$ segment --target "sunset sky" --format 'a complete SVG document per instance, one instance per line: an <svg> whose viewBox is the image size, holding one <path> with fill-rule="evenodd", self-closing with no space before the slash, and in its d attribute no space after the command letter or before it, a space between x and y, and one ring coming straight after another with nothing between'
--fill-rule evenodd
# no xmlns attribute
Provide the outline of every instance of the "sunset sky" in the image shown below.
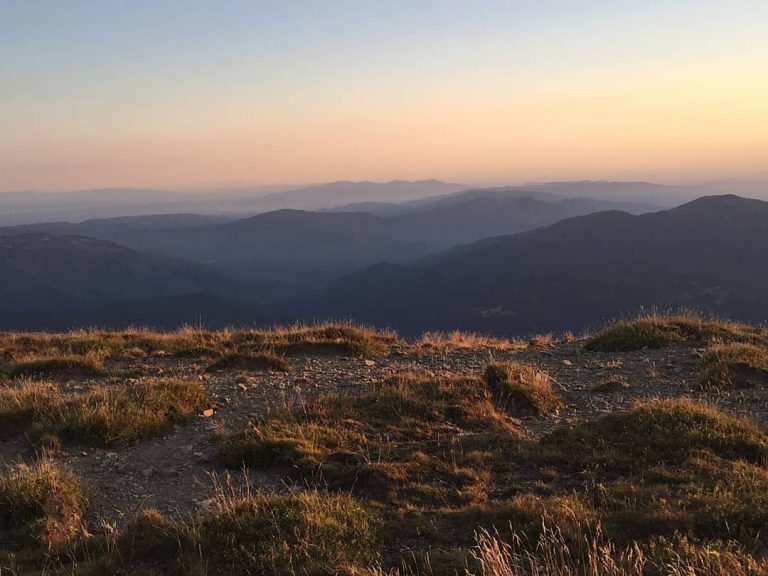
<svg viewBox="0 0 768 576"><path fill-rule="evenodd" d="M670 182L697 181L756 172L768 166L768 3L764 0L529 0L0 0L0 189L68 189L109 186L175 187L244 182L259 184L300 183L348 179L437 178L467 183L498 183L589 178L642 179Z"/></svg>

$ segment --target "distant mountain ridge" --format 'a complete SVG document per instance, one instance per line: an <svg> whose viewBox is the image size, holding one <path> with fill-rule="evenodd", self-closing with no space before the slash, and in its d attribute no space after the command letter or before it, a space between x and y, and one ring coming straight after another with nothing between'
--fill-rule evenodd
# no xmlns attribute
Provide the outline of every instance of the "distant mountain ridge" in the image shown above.
<svg viewBox="0 0 768 576"><path fill-rule="evenodd" d="M672 210L635 216L619 211L602 212L564 220L550 227L510 236L491 238L426 257L411 266L377 265L337 281L327 292L326 312L398 328L407 333L428 329L466 329L504 333L527 333L537 330L567 330L599 325L602 320L645 307L691 307L744 319L763 321L768 317L768 253L763 249L768 243L768 203L731 196L702 198Z"/></svg>
<svg viewBox="0 0 768 576"><path fill-rule="evenodd" d="M0 229L0 328L68 327L91 324L141 322L167 327L185 321L210 325L263 323L343 317L395 328L408 335L430 330L462 329L503 334L524 334L536 331L578 330L644 307L685 307L760 323L768 317L768 253L768 203L729 195L701 198L675 208L636 215L615 208L646 210L647 206L579 198L569 199L498 189L490 191L474 191L430 200L397 215L385 216L361 212L314 212L286 209L235 220L186 214L91 220L79 224L53 223Z"/></svg>
<svg viewBox="0 0 768 576"><path fill-rule="evenodd" d="M220 283L191 264L170 259L145 255L115 243L78 236L55 236L48 234L20 234L12 236L0 236L0 309L5 311L26 310L60 310L149 297L186 295L206 291Z"/></svg>
<svg viewBox="0 0 768 576"><path fill-rule="evenodd" d="M397 234L405 238L419 237L430 240L433 244L444 248L489 237L520 232L550 225L564 219L600 211L621 209L636 214L658 210L656 206L625 202L617 202L584 198L562 198L546 193L523 192L515 189L493 189L489 190L474 190L424 203L403 214L393 217L392 221Z"/></svg>
<svg viewBox="0 0 768 576"><path fill-rule="evenodd" d="M299 189L267 195L259 200L258 205L260 211L284 209L296 209L310 211L332 208L339 205L364 202L373 203L387 202L394 203L413 201L460 192L468 188L464 185L444 182L432 179L415 181L398 180L382 183L366 181L358 182L342 181L317 185Z"/></svg>
<svg viewBox="0 0 768 576"><path fill-rule="evenodd" d="M55 221L77 222L90 219L188 212L229 216L242 216L288 208L307 210L325 209L352 202L407 201L464 190L467 186L431 180L420 181L364 182L340 182L283 189L276 193L274 186L229 188L208 190L160 190L112 188L66 192L45 192L37 191L0 193L0 226L27 224Z"/></svg>
<svg viewBox="0 0 768 576"><path fill-rule="evenodd" d="M709 193L707 188L687 186L668 186L642 182L607 182L595 181L540 183L492 188L480 188L434 180L407 181L396 180L389 182L356 182L344 181L299 187L254 186L201 190L165 190L114 188L61 192L26 191L0 193L0 226L5 226L57 221L80 222L84 220L157 214L192 213L233 217L239 217L283 209L345 211L367 211L390 215L402 213L422 204L475 190L502 191L507 195L567 198L589 197L598 200L616 202L632 201L640 204L669 207Z"/></svg>
<svg viewBox="0 0 768 576"><path fill-rule="evenodd" d="M170 328L186 323L203 323L214 326L239 325L251 322L272 322L284 319L283 301L293 302L295 313L306 295L290 284L256 280L249 282L212 272L205 267L181 260L139 252L111 242L79 236L25 233L9 236L0 234L0 329L65 329L69 327L146 325Z"/></svg>
<svg viewBox="0 0 768 576"><path fill-rule="evenodd" d="M220 217L184 214L89 220L79 224L53 223L0 228L0 232L9 234L28 231L89 236L122 244L137 250L188 260L231 275L249 279L271 279L315 287L376 262L407 263L442 249L490 236L513 233L551 224L564 218L612 208L646 211L654 207L585 199L566 199L547 194L494 189L476 190L403 204L403 213L383 216L361 212L313 212L291 209L284 209L235 220Z"/></svg>

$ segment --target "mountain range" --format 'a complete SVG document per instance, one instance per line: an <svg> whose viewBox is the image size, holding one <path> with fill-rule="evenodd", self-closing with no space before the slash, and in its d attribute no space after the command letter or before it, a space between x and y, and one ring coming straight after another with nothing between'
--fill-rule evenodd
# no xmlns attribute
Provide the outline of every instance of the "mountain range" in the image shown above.
<svg viewBox="0 0 768 576"><path fill-rule="evenodd" d="M463 191L467 186L431 180L419 181L395 181L382 183L366 182L339 182L303 187L245 186L216 189L184 190L164 190L112 188L62 192L29 191L0 193L0 225L15 225L54 221L79 221L90 219L190 212L240 217L286 208L306 210L327 209L352 202L367 201L373 202L392 201L402 202Z"/></svg>
<svg viewBox="0 0 768 576"><path fill-rule="evenodd" d="M2 235L26 232L85 236L118 243L140 251L194 262L219 273L251 281L279 281L307 288L317 288L344 275L379 262L406 264L443 249L491 236L514 233L552 224L564 218L610 209L621 209L636 213L654 210L653 206L637 203L602 201L585 198L562 198L548 193L500 189L474 190L401 204L399 213L385 216L371 213L334 211L318 212L284 209L235 220L226 217L183 214L88 220L78 224L56 222L0 228Z"/></svg>
<svg viewBox="0 0 768 576"><path fill-rule="evenodd" d="M702 198L670 210L636 216L620 211L607 211L561 221L557 224L525 233L491 238L431 255L407 267L381 263L336 281L325 295L326 313L394 327L406 333L457 328L507 334L523 334L543 330L579 330L624 313L631 314L643 307L679 308L686 307L747 320L763 321L768 315L768 295L764 289L768 280L768 203L728 195Z"/></svg>
<svg viewBox="0 0 768 576"><path fill-rule="evenodd" d="M761 248L768 244L768 203L730 195L703 197L667 210L647 202L656 186L627 182L615 195L634 189L639 199L612 200L558 195L556 190L586 191L608 198L611 183L572 183L453 191L412 199L413 187L402 184L404 202L363 201L315 211L288 208L247 216L181 213L98 218L78 222L34 223L0 228L0 329L64 328L69 326L145 324L166 327L192 321L215 325L281 322L327 318L348 318L394 328L408 335L427 330L462 329L505 334L583 329L644 307L686 307L758 322L768 316L768 299L761 288L768 280L768 259ZM304 194L287 192L288 203Z"/></svg>
<svg viewBox="0 0 768 576"><path fill-rule="evenodd" d="M77 222L92 219L184 213L195 213L239 218L281 209L313 211L360 211L388 215L403 213L424 203L461 194L471 188L465 185L434 180L407 181L396 180L389 182L354 182L344 181L300 187L278 186L244 186L204 189L178 190L111 188L61 192L27 191L0 193L0 226L7 226L56 221ZM542 197L576 198L583 197L614 202L631 202L662 207L670 207L712 192L709 188L692 186L668 186L643 182L582 181L526 184L521 186L497 188L509 195Z"/></svg>

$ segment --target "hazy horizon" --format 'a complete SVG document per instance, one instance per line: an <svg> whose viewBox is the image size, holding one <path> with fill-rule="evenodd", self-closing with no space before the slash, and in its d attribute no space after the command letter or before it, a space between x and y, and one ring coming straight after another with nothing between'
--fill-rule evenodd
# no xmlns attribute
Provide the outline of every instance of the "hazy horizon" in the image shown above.
<svg viewBox="0 0 768 576"><path fill-rule="evenodd" d="M80 188L74 187L18 188L0 189L0 194L33 193L58 193L62 194L105 190L149 190L172 193L205 193L245 191L256 191L261 194L278 193L337 184L378 184L382 185L399 182L414 183L432 181L460 186L467 190L500 188L505 187L520 188L575 183L617 183L646 184L665 187L686 187L718 190L718 187L726 187L733 182L736 189L733 193L742 194L745 187L768 186L768 175L758 174L753 177L726 177L708 180L675 180L663 181L659 180L595 178L566 178L555 180L498 181L459 182L436 177L419 179L396 178L388 179L362 179L358 180L342 179L327 181L287 182L283 183L233 182L218 182L173 186L134 186L114 184Z"/></svg>
<svg viewBox="0 0 768 576"><path fill-rule="evenodd" d="M761 72L768 69L768 4L756 1L651 2L615 3L602 0L580 3L428 0L299 2L234 0L224 4L202 1L68 2L8 0L0 5L3 69L0 79L0 190L70 190L109 187L177 189L243 181L253 186L350 180L437 179L468 184L595 179L687 183L764 175L768 150L768 76Z"/></svg>
<svg viewBox="0 0 768 576"><path fill-rule="evenodd" d="M196 185L164 186L131 186L109 185L79 188L54 188L0 189L0 194L29 193L59 193L63 194L88 191L111 190L152 190L164 192L198 193L220 192L244 190L256 190L262 193L276 193L339 184L373 184L384 185L397 182L410 183L427 182L432 181L460 186L466 190L510 187L545 186L551 184L582 183L632 183L671 187L702 186L716 185L718 180L702 181L673 181L625 180L602 178L578 178L556 180L500 181L474 182L460 182L434 177L436 178L412 179L403 178L383 179L363 179L357 180L341 179L329 181L313 181L288 183L226 182L203 183Z"/></svg>

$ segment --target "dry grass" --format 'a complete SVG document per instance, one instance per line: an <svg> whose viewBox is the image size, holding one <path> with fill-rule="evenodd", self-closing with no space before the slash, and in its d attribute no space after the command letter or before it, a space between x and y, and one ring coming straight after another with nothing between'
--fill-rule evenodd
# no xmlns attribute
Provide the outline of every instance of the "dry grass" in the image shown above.
<svg viewBox="0 0 768 576"><path fill-rule="evenodd" d="M374 357L386 355L391 346L400 342L399 337L393 331L384 331L358 325L334 323L326 323L314 326L298 325L279 328L267 332L257 333L265 337L269 346L273 346L278 352L282 351L286 354L313 352L321 352L325 349L331 352L341 352L348 355L362 357Z"/></svg>
<svg viewBox="0 0 768 576"><path fill-rule="evenodd" d="M182 541L178 524L164 515L159 510L149 508L141 510L126 526L124 530L119 533L115 543L115 550L118 554L120 564L135 566L145 563L156 562L171 570L182 548Z"/></svg>
<svg viewBox="0 0 768 576"><path fill-rule="evenodd" d="M72 503L72 498L38 498L62 529L46 532L36 519L10 528L37 556L18 555L11 574L80 574L212 575L253 574L316 576L377 574L487 576L761 576L768 573L766 529L768 522L768 433L754 423L689 400L650 401L588 421L562 427L538 440L521 435L512 416L556 410L561 405L549 378L533 367L515 363L489 365L485 377L402 374L347 394L323 396L301 405L271 413L244 430L217 437L219 464L238 469L246 467L265 471L278 488L272 493L249 492L247 477L236 488L217 485L211 506L184 518L170 518L150 509L109 536L76 538L84 509L63 519L52 502ZM154 434L200 411L200 387L147 389L126 385L65 395L53 384L14 380L0 386L0 428L22 430L41 443L69 442L116 443ZM188 349L165 340L161 349L132 341L113 353L138 357L159 352L238 362L270 351L302 353L308 345L355 355L338 343L356 338L329 328L308 335L304 327L293 327L279 338L248 331L185 336ZM704 357L704 365L759 365L763 349L748 341L713 346ZM671 337L707 341L758 338L761 332L705 323L695 328L672 323ZM492 349L494 342L475 335L447 335L424 339L423 346L446 351L474 345ZM77 553L48 553L47 545L66 541ZM601 383L601 394L624 387L621 378ZM0 569L9 572L9 555L0 549ZM18 347L5 355L8 364L20 359ZM9 532L0 530L0 541L7 542ZM67 353L81 355L91 353L81 348Z"/></svg>
<svg viewBox="0 0 768 576"><path fill-rule="evenodd" d="M103 357L100 353L90 352L83 355L38 356L24 357L12 363L8 375L13 378L30 377L46 377L81 378L96 377L104 374Z"/></svg>
<svg viewBox="0 0 768 576"><path fill-rule="evenodd" d="M267 576L297 575L312 576L360 573L379 559L379 520L373 511L349 496L329 494L316 490L306 490L284 495L250 492L247 479L242 483L247 488L235 489L231 483L224 486L217 484L213 507L186 522L170 520L156 511L146 511L139 515L118 539L117 554L112 555L112 568L129 567L134 570L140 566L163 567L163 573L202 574L208 575L257 574Z"/></svg>
<svg viewBox="0 0 768 576"><path fill-rule="evenodd" d="M498 338L473 332L454 331L450 332L429 332L424 334L415 342L415 346L441 351L488 349L497 350L514 350L523 349L527 346L523 341L514 338L508 339Z"/></svg>
<svg viewBox="0 0 768 576"><path fill-rule="evenodd" d="M637 350L645 348L661 348L687 341L714 341L748 343L759 343L768 342L768 336L765 330L724 320L714 320L706 319L691 313L683 313L675 315L648 314L629 320L624 320L613 323L588 340L585 345L586 350L609 352L617 352Z"/></svg>
<svg viewBox="0 0 768 576"><path fill-rule="evenodd" d="M618 576L761 575L768 566L755 551L764 543L764 528L768 522L768 435L755 424L689 401L654 401L577 426L562 429L538 441L523 440L497 408L483 380L472 378L422 378L405 375L381 384L361 397L330 396L291 412L273 414L248 431L221 439L221 454L231 465L283 471L287 485L298 471L303 489L289 488L289 494L249 493L247 477L239 489L218 486L213 506L189 520L172 520L155 511L145 512L119 534L115 552L105 552L101 573L112 573L211 574L368 575L388 573L371 567L381 562L393 574L427 575Z"/></svg>
<svg viewBox="0 0 768 576"><path fill-rule="evenodd" d="M225 370L239 370L254 371L271 370L287 372L291 369L291 365L284 358L271 354L261 354L251 355L236 353L229 353L218 358L208 365L206 369L207 372L213 372Z"/></svg>
<svg viewBox="0 0 768 576"><path fill-rule="evenodd" d="M49 546L67 541L76 535L81 529L81 521L88 504L88 499L84 490L77 478L71 473L57 466L49 459L43 459L31 465L18 464L7 469L0 474L0 541L6 545L13 544L28 545L34 541Z"/></svg>
<svg viewBox="0 0 768 576"><path fill-rule="evenodd" d="M219 461L233 469L246 465L256 468L281 468L290 476L298 474L302 481L319 481L337 489L350 490L375 499L404 499L414 502L472 502L484 500L488 473L483 468L482 458L475 452L474 444L488 445L489 435L497 434L509 444L517 438L517 434L505 415L497 410L482 381L470 378L449 378L427 379L409 375L402 375L380 385L369 393L358 397L330 396L291 412L274 414L246 431L224 437L220 443Z"/></svg>
<svg viewBox="0 0 768 576"><path fill-rule="evenodd" d="M552 518L548 517L543 524L540 536L532 543L525 534L514 532L508 542L501 538L498 533L479 532L472 556L480 567L476 570L467 570L467 576L646 576L650 574L668 576L759 576L768 572L768 560L755 558L734 544L694 544L681 537L672 542L660 542L644 548L635 543L619 549L614 543L604 537L600 525L595 529L581 527L579 537L568 541Z"/></svg>
<svg viewBox="0 0 768 576"><path fill-rule="evenodd" d="M193 528L194 538L199 540L205 561L213 570L214 574L248 573L269 575L296 574L316 575L349 572L355 568L362 568L377 560L379 548L376 517L372 512L351 497L343 495L331 495L316 491L302 491L295 494L284 496L247 493L243 495L221 492L216 501L215 512L200 517Z"/></svg>
<svg viewBox="0 0 768 576"><path fill-rule="evenodd" d="M564 474L593 469L592 487L587 495L600 513L604 525L612 537L626 542L661 536L669 537L677 532L701 538L739 538L746 542L762 537L768 518L768 435L753 422L733 417L707 406L683 400L643 403L630 410L608 415L596 421L570 428L563 428L543 438L532 456L536 463L555 467Z"/></svg>
<svg viewBox="0 0 768 576"><path fill-rule="evenodd" d="M514 413L545 414L556 412L562 407L562 403L553 390L549 376L529 365L514 362L512 363L495 363L488 366L485 373L485 381L493 396L500 405Z"/></svg>
<svg viewBox="0 0 768 576"><path fill-rule="evenodd" d="M202 386L199 382L174 379L167 379L114 387L97 387L85 393L67 395L60 393L56 387L48 383L26 382L0 390L0 420L4 428L22 428L32 440L49 442L56 438L76 443L103 445L128 442L163 433L173 424L184 422L208 406Z"/></svg>
<svg viewBox="0 0 768 576"><path fill-rule="evenodd" d="M768 559L755 557L734 543L725 542L695 543L683 537L658 541L645 545L634 543L620 548L604 535L601 526L577 526L575 539L566 538L555 520L548 513L542 520L539 535L532 539L526 534L513 529L509 536L502 535L506 530L479 530L465 560L460 559L446 572L429 565L415 567L409 566L388 571L376 568L364 572L368 576L441 576L448 573L457 576L764 576L768 571Z"/></svg>
<svg viewBox="0 0 768 576"><path fill-rule="evenodd" d="M615 376L601 381L591 387L591 391L600 394L609 394L621 392L630 389L630 386L625 377Z"/></svg>
<svg viewBox="0 0 768 576"><path fill-rule="evenodd" d="M253 354L266 353L295 354L324 351L356 356L377 356L386 354L393 345L401 342L395 332L378 330L365 326L336 322L328 322L312 325L297 324L260 330L226 330L211 331L189 326L170 332L160 332L143 328L130 329L121 331L89 330L74 331L64 334L32 333L0 333L0 349L7 362L31 356L48 357L84 356L95 354L104 357L139 357L152 354L164 354L181 357L215 358L227 354Z"/></svg>
<svg viewBox="0 0 768 576"><path fill-rule="evenodd" d="M449 511L444 511L440 519L440 529L455 536L458 541L471 543L477 530L487 530L502 529L511 526L528 539L536 539L541 535L543 517L557 518L557 526L570 542L577 540L580 532L584 527L596 527L599 520L599 513L580 494L537 494L532 491L513 495L502 502L487 502Z"/></svg>
<svg viewBox="0 0 768 576"><path fill-rule="evenodd" d="M541 334L537 334L532 336L529 341L529 345L533 347L542 348L551 347L556 343L556 339L554 335L550 333L545 333Z"/></svg>
<svg viewBox="0 0 768 576"><path fill-rule="evenodd" d="M476 547L473 551L473 556L479 565L479 574L483 576L645 576L646 561L641 551L634 546L618 552L612 543L604 540L598 527L597 533L585 532L575 543L566 541L559 529L544 523L539 539L531 543L524 534L513 533L510 544L495 535L483 530L478 534Z"/></svg>
<svg viewBox="0 0 768 576"><path fill-rule="evenodd" d="M558 519L558 528L571 553L579 537L578 527L603 525L612 546L647 545L659 537L670 538L677 532L703 540L736 538L745 543L760 537L768 520L768 436L753 423L726 415L712 408L687 401L655 401L575 427L561 429L537 442L525 442L510 429L489 393L475 380L394 382L360 398L329 397L294 414L275 415L246 432L222 439L220 457L234 468L246 464L259 469L283 470L287 477L322 485L351 492L384 508L389 538L425 538L429 542L460 544L470 542L474 528L501 529L510 524L533 540L542 534L541 519L550 514ZM415 573L429 573L424 566L432 566L438 574L463 573L467 553L442 554L427 548L408 564ZM521 493L515 477L525 479L527 490ZM532 483L531 470L540 478Z"/></svg>
<svg viewBox="0 0 768 576"><path fill-rule="evenodd" d="M655 463L680 464L688 458L692 451L705 450L724 458L747 461L759 465L765 462L768 455L768 435L750 420L731 416L710 406L684 399L642 402L630 410L611 413L595 421L569 428L560 428L542 439L543 445L557 448L567 463L577 466L597 463L615 469L636 468L642 464Z"/></svg>
<svg viewBox="0 0 768 576"><path fill-rule="evenodd" d="M747 344L717 345L709 349L702 358L702 372L699 382L701 388L707 390L721 391L736 388L751 388L768 386L768 348Z"/></svg>
<svg viewBox="0 0 768 576"><path fill-rule="evenodd" d="M646 547L645 552L651 572L667 576L763 576L768 573L768 559L765 555L749 551L734 541L715 541L700 543L679 535L671 539L660 539L651 543Z"/></svg>

